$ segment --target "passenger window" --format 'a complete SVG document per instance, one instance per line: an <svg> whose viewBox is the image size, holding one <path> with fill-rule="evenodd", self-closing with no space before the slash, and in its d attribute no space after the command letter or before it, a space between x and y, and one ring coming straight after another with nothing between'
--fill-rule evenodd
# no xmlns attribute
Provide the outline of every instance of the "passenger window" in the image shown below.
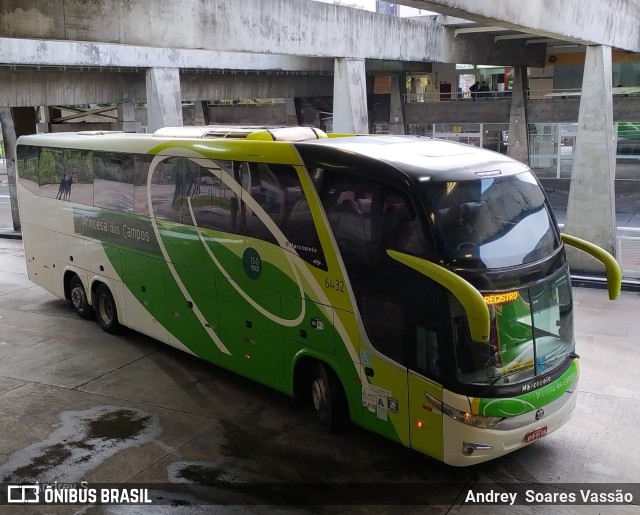
<svg viewBox="0 0 640 515"><path fill-rule="evenodd" d="M274 234L267 226L269 220L275 224L285 237L289 251L296 253L307 262L319 268L327 270L325 260L307 199L294 167L287 165L256 163L244 163L242 179L243 189L248 192L259 208L253 209L247 204L244 225L245 234L271 243L278 244Z"/></svg>
<svg viewBox="0 0 640 515"><path fill-rule="evenodd" d="M62 149L58 149L43 147L41 148L38 164L38 178L40 195L50 198L64 199L66 188L66 179L63 170L63 154Z"/></svg>
<svg viewBox="0 0 640 515"><path fill-rule="evenodd" d="M134 176L133 155L109 152L93 152L94 197L93 201L95 206L130 213L134 213Z"/></svg>
<svg viewBox="0 0 640 515"><path fill-rule="evenodd" d="M158 163L153 172L150 185L152 208L153 215L157 218L182 223L183 197L183 158L177 157L170 157Z"/></svg>
<svg viewBox="0 0 640 515"><path fill-rule="evenodd" d="M18 150L20 171L20 184L32 193L39 194L38 175L38 162L40 147L19 145Z"/></svg>
<svg viewBox="0 0 640 515"><path fill-rule="evenodd" d="M94 202L93 172L92 159L92 152L87 150L76 150L66 149L63 151L64 169L67 175L67 179L68 199L74 202L91 206Z"/></svg>
<svg viewBox="0 0 640 515"><path fill-rule="evenodd" d="M416 324L415 346L415 369L422 374L433 379L438 379L440 376L440 370L439 355L437 333Z"/></svg>
<svg viewBox="0 0 640 515"><path fill-rule="evenodd" d="M348 260L360 263L364 265L371 265L375 258L375 254L379 254L379 249L374 248L369 244L376 244L372 228L373 196L377 188L372 184L337 181L325 189L322 201L339 248L343 257L347 256Z"/></svg>
<svg viewBox="0 0 640 515"><path fill-rule="evenodd" d="M149 209L147 195L147 184L150 165L154 157L153 155L136 154L134 157L133 184L134 184L134 209L136 214L149 215Z"/></svg>
<svg viewBox="0 0 640 515"><path fill-rule="evenodd" d="M376 350L388 357L431 378L438 379L440 366L437 335L441 328L440 311L441 287L430 279L389 257L387 253L389 249L420 256L426 255L426 242L419 217L408 195L396 188L341 169L337 171L325 170L321 173L316 169L313 174L321 188L321 199L347 271L368 339ZM424 307L427 302L432 306L429 310Z"/></svg>
<svg viewBox="0 0 640 515"><path fill-rule="evenodd" d="M406 315L406 310L404 306L379 294L371 294L362 297L362 316L364 324L370 339L375 348L383 354L400 363L406 362L404 354L405 342L405 330L407 326Z"/></svg>
<svg viewBox="0 0 640 515"><path fill-rule="evenodd" d="M387 249L393 249L404 253L422 256L426 253L425 241L419 220L413 207L404 195L389 190L384 198L382 221L383 231L383 246Z"/></svg>
<svg viewBox="0 0 640 515"><path fill-rule="evenodd" d="M184 214L184 223L195 223L200 227L232 233L239 233L240 204L237 197L230 186L234 180L233 176L234 162L218 162L213 168L210 162L204 160L201 165L198 161L188 160L187 175L185 192L193 214L193 219L190 212ZM238 171L238 180L240 175Z"/></svg>

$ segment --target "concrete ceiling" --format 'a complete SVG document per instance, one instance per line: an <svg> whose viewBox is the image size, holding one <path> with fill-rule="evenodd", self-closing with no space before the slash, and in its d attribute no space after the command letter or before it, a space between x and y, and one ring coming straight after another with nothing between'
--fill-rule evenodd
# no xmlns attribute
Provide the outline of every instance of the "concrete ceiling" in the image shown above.
<svg viewBox="0 0 640 515"><path fill-rule="evenodd" d="M548 38L553 41L560 41L590 45L600 44L632 52L640 52L640 6L637 0L566 0L558 1L536 0L487 0L483 1L471 0L399 0L399 4L432 11L444 15L438 19L448 18L468 20L477 24L478 28L497 27L496 36L506 28L514 32L505 35L514 35L518 32L526 34L532 38Z"/></svg>

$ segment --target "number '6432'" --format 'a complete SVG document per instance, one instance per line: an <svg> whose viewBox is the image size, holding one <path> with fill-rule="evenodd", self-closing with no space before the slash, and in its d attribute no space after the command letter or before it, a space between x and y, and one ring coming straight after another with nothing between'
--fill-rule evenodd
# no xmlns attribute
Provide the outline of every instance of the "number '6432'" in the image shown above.
<svg viewBox="0 0 640 515"><path fill-rule="evenodd" d="M343 280L335 279L326 276L325 281L325 288L328 289L332 289L337 292L344 292L344 288L345 284Z"/></svg>

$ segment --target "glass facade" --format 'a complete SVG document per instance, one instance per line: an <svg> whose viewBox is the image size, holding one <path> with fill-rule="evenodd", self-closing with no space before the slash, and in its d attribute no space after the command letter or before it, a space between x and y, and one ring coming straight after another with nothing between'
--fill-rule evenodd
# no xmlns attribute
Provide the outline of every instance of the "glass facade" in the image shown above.
<svg viewBox="0 0 640 515"><path fill-rule="evenodd" d="M577 134L577 123L529 123L529 152L531 169L541 178L570 179L572 170ZM477 123L438 123L436 124L411 124L406 126L407 134L431 136L476 146L507 154L509 124ZM614 123L613 134L616 146L616 179L636 179L640 177L640 123L624 122Z"/></svg>

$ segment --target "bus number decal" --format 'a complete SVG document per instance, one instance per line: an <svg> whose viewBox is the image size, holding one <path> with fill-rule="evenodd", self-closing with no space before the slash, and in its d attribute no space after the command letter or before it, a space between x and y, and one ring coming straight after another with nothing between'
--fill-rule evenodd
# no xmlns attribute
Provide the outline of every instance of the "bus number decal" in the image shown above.
<svg viewBox="0 0 640 515"><path fill-rule="evenodd" d="M254 248L248 247L243 254L243 267L245 272L250 278L255 280L261 275L262 267L262 261L258 253Z"/></svg>
<svg viewBox="0 0 640 515"><path fill-rule="evenodd" d="M344 292L345 283L343 280L335 279L326 276L325 281L325 288L328 289L332 289L337 292Z"/></svg>

